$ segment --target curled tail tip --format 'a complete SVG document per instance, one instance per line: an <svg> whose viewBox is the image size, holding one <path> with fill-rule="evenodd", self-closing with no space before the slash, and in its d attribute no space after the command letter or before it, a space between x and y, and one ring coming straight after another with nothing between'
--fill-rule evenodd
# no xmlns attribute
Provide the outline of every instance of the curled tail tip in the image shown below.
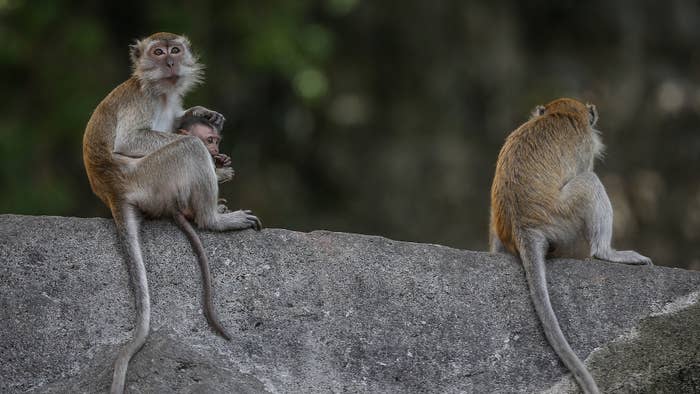
<svg viewBox="0 0 700 394"><path fill-rule="evenodd" d="M226 340L229 341L231 340L231 336L228 332L218 321L210 321L210 326L213 331Z"/></svg>
<svg viewBox="0 0 700 394"><path fill-rule="evenodd" d="M123 388L114 388L110 389L110 394L123 394L124 392Z"/></svg>
<svg viewBox="0 0 700 394"><path fill-rule="evenodd" d="M208 323L210 327L214 332L218 334L223 338L229 341L231 340L231 336L221 323L218 318L217 314L215 313L213 309L206 309L205 312L205 316Z"/></svg>
<svg viewBox="0 0 700 394"><path fill-rule="evenodd" d="M600 391L596 383L587 368L584 365L584 372L587 376L580 379L579 384L582 390L586 394L600 394Z"/></svg>
<svg viewBox="0 0 700 394"><path fill-rule="evenodd" d="M221 337L228 341L231 341L231 336L223 327L219 326L218 325L215 329Z"/></svg>
<svg viewBox="0 0 700 394"><path fill-rule="evenodd" d="M124 393L125 383L125 378L124 380L118 379L120 378L115 377L110 387L109 393L112 394L122 394Z"/></svg>

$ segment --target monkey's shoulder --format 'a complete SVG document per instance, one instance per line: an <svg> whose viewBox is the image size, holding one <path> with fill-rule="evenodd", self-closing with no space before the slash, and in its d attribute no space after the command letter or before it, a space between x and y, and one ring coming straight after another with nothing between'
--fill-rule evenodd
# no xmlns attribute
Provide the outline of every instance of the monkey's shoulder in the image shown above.
<svg viewBox="0 0 700 394"><path fill-rule="evenodd" d="M146 114L154 110L154 101L142 87L138 80L134 76L114 88L98 105L94 110L92 118L99 118L101 123L107 122L116 124L118 118L124 120L141 118Z"/></svg>
<svg viewBox="0 0 700 394"><path fill-rule="evenodd" d="M135 105L134 104L139 101L143 101L147 98L145 93L141 87L141 85L137 78L131 77L114 88L102 101L98 106L98 109L117 111L122 107Z"/></svg>
<svg viewBox="0 0 700 394"><path fill-rule="evenodd" d="M590 129L582 118L575 113L565 112L553 112L553 113L536 116L523 124L511 133L506 140L499 155L499 162L504 170L515 169L520 173L519 167L526 168L557 167L577 156L581 146L591 145Z"/></svg>

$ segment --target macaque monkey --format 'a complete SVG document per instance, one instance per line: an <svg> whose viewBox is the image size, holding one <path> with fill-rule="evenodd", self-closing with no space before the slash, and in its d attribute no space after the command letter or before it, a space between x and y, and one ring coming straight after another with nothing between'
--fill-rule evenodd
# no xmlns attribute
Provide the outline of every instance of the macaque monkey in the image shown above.
<svg viewBox="0 0 700 394"><path fill-rule="evenodd" d="M216 128L204 118L187 115L180 118L176 133L183 135L191 135L197 137L202 141L209 152L214 163L218 181L220 183L228 182L232 179L235 173L231 166L231 158L225 154L219 152L219 145L223 138L221 135L221 128Z"/></svg>
<svg viewBox="0 0 700 394"><path fill-rule="evenodd" d="M136 301L137 321L133 339L120 352L115 362L111 393L123 393L127 368L131 358L145 343L150 327L150 301L146 272L142 256L139 230L143 217L173 217L192 244L203 272L205 312L209 324L225 338L230 338L219 322L212 305L207 258L197 234L183 214L188 211L199 228L216 231L260 229L259 220L249 211L217 212L218 185L213 163L206 148L198 138L174 134L174 124L183 114L204 117L217 128L224 119L219 113L198 107L183 112L182 99L185 93L202 80L202 67L191 51L189 41L184 37L169 33L156 33L131 45L132 76L113 90L95 109L87 125L83 140L83 159L90 184L95 194L110 208L129 263Z"/></svg>
<svg viewBox="0 0 700 394"><path fill-rule="evenodd" d="M562 333L550 303L545 276L545 257L592 257L613 262L634 265L652 264L650 259L633 251L616 251L611 246L613 211L604 187L593 171L594 162L604 149L597 130L593 128L598 118L596 108L565 97L536 108L531 119L510 134L499 154L491 193L490 252L509 253L520 257L530 290L530 295L548 341L562 361L571 372L585 393L599 393L597 385L585 366L573 351Z"/></svg>

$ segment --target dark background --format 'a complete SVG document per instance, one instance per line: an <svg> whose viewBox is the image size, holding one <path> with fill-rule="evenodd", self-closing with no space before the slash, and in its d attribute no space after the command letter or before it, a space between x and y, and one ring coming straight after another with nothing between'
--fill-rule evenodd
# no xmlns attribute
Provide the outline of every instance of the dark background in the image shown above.
<svg viewBox="0 0 700 394"><path fill-rule="evenodd" d="M640 2L636 1L545 2L453 1L286 0L272 1L125 1L116 2L0 0L0 186L0 213L109 217L109 212L91 192L81 163L82 132L93 108L116 85L129 77L128 44L159 30L187 34L207 68L207 81L185 98L186 107L200 104L220 111L228 118L221 150L231 155L238 176L220 190L232 208L252 208L267 226L305 231L321 229L383 235L395 239L442 244L476 250L486 250L489 190L498 151L507 134L528 118L532 107L566 95L597 104L607 155L597 168L615 207L615 245L651 256L656 264L700 269L700 8L695 1Z"/></svg>

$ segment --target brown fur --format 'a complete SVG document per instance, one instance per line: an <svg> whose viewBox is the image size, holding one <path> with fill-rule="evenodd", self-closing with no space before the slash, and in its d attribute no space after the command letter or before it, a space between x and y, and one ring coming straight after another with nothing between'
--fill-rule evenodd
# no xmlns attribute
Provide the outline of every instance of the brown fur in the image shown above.
<svg viewBox="0 0 700 394"><path fill-rule="evenodd" d="M117 157L113 154L116 134L117 115L124 106L137 106L141 103L148 104L150 100L140 88L140 83L134 76L118 86L104 98L94 111L87 125L83 140L83 160L91 187L94 193L112 210L121 203L119 196L124 194L125 174L128 159Z"/></svg>
<svg viewBox="0 0 700 394"><path fill-rule="evenodd" d="M517 241L514 235L514 227L546 226L555 224L560 216L571 215L570 206L558 203L561 188L578 173L593 169L593 159L602 148L591 128L592 115L589 107L572 99L562 98L545 105L543 115L534 117L511 133L506 140L499 154L491 194L492 206L491 227L509 252L517 254Z"/></svg>
<svg viewBox="0 0 700 394"><path fill-rule="evenodd" d="M507 252L520 257L528 284L531 299L547 340L586 394L598 394L599 390L591 374L567 342L552 308L547 287L545 257L550 256L583 258L592 256L613 262L637 265L652 264L650 259L633 251L617 251L611 247L612 231L612 207L604 187L593 170L594 161L604 148L594 127L597 117L595 107L570 99L559 99L536 108L532 118L509 135L499 155L491 193L490 246L491 252Z"/></svg>

